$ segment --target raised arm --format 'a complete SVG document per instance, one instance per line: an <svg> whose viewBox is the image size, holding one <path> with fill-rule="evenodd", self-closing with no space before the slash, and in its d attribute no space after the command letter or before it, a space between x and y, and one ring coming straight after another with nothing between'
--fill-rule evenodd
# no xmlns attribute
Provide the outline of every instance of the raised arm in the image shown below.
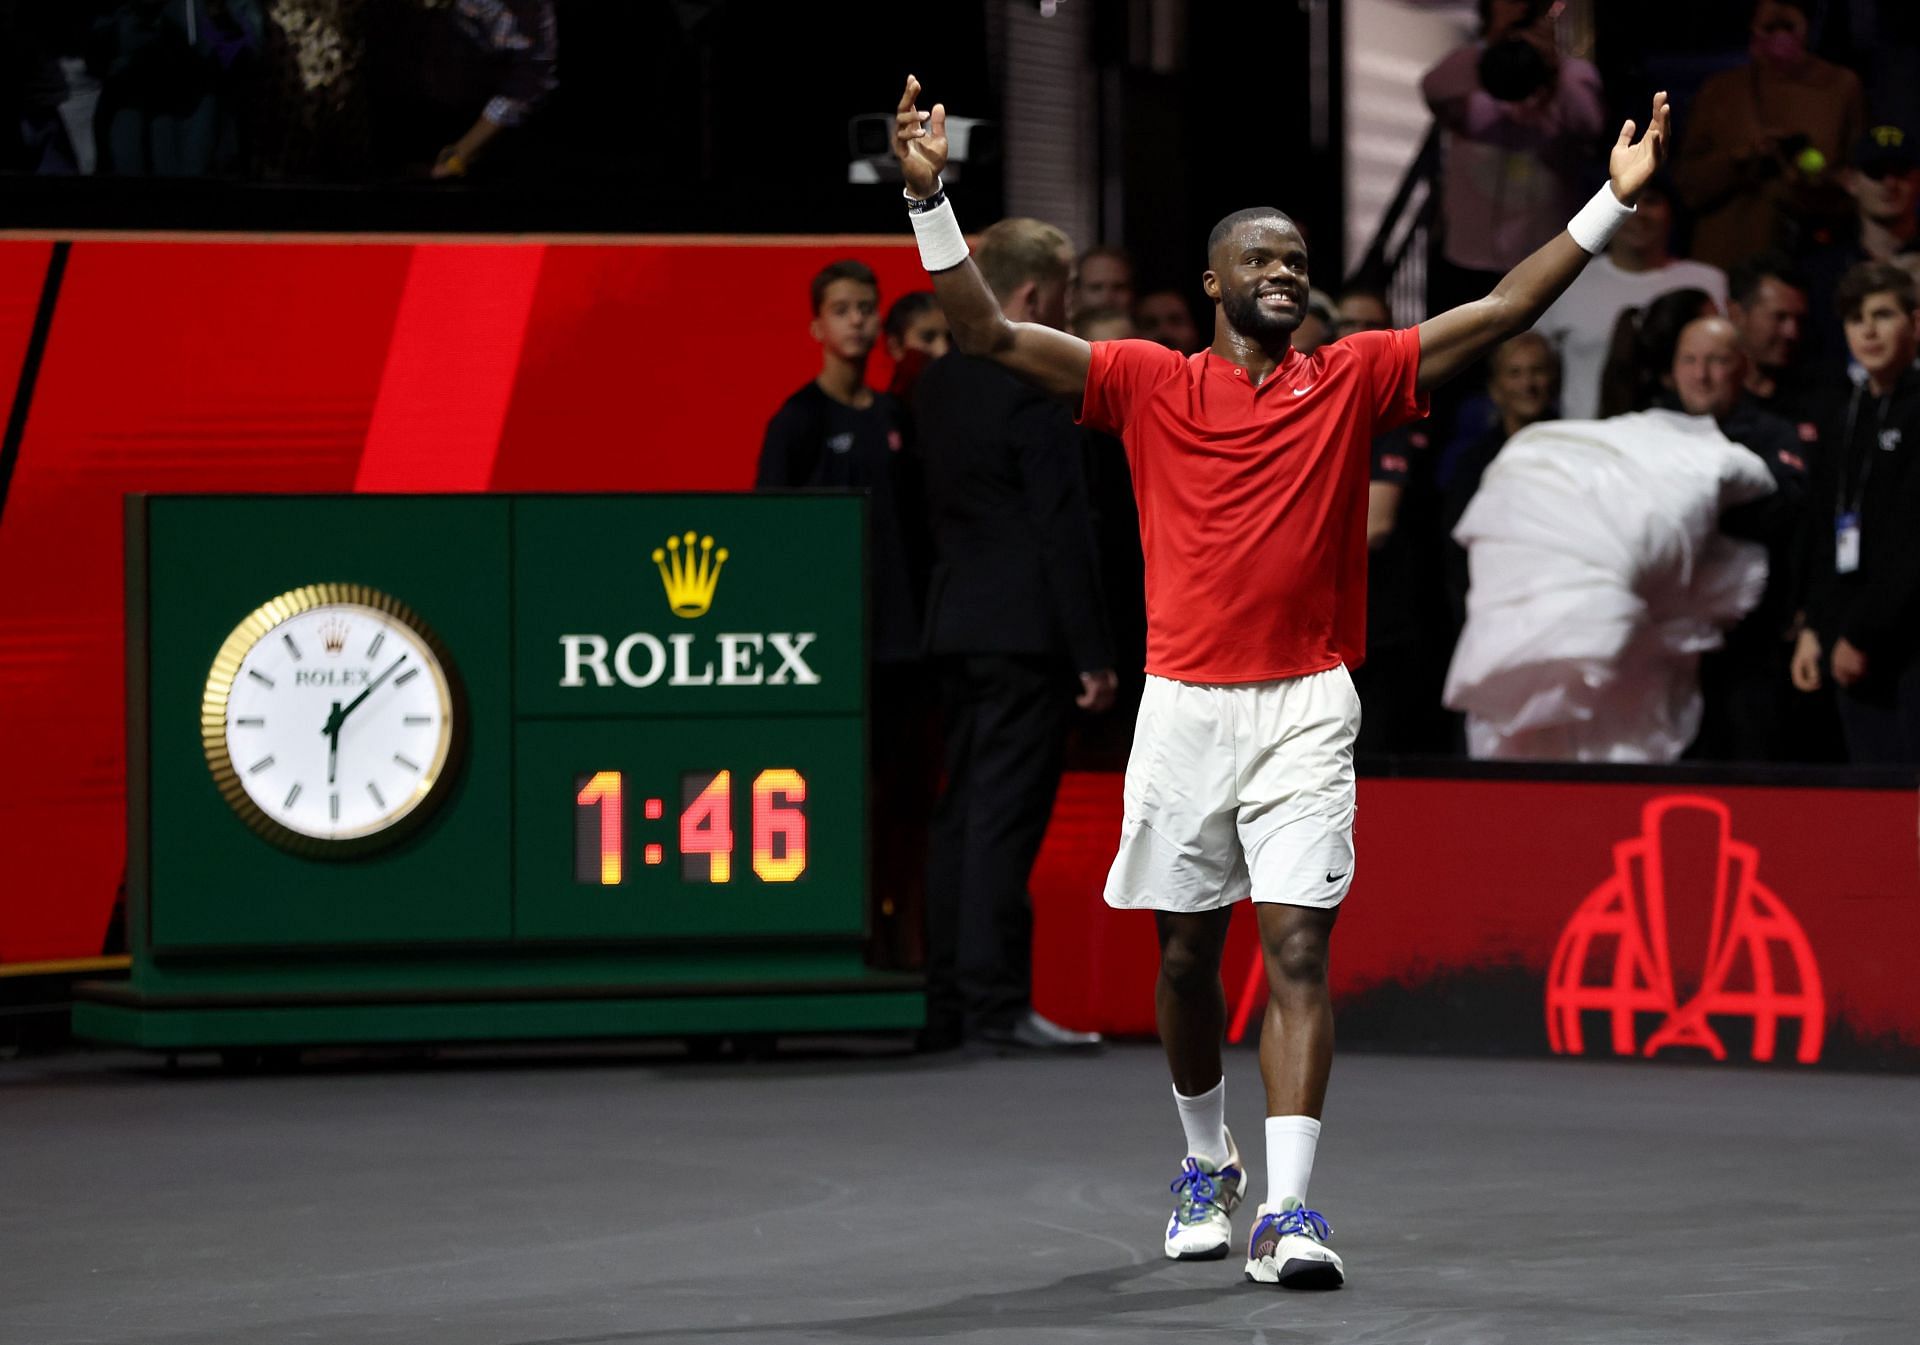
<svg viewBox="0 0 1920 1345"><path fill-rule="evenodd" d="M1471 366L1501 341L1530 327L1575 279L1592 255L1569 231L1563 231L1512 269L1487 297L1441 313L1420 325L1420 390L1431 390ZM1626 121L1610 156L1610 191L1619 202L1630 202L1664 161L1671 123L1666 93L1655 94L1646 133L1635 142L1636 124Z"/></svg>
<svg viewBox="0 0 1920 1345"><path fill-rule="evenodd" d="M1084 394L1092 348L1080 338L1041 324L1008 321L989 285L962 246L957 262L932 269L949 258L937 248L929 265L935 293L950 326L956 347L966 354L990 357L1045 392L1078 405ZM897 109L894 151L902 166L907 193L919 217L915 230L921 236L923 261L929 261L929 224L958 233L939 178L948 154L944 104L935 104L930 112L919 111L915 104L921 85L910 74Z"/></svg>

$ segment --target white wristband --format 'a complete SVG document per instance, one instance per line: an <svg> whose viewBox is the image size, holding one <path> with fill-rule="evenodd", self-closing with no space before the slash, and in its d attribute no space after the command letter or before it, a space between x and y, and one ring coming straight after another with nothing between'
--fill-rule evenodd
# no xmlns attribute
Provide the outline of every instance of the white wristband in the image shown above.
<svg viewBox="0 0 1920 1345"><path fill-rule="evenodd" d="M969 257L970 250L957 222L950 201L944 200L930 210L912 213L910 217L916 236L924 268L930 272L943 271L959 265Z"/></svg>
<svg viewBox="0 0 1920 1345"><path fill-rule="evenodd" d="M1584 205L1568 224L1567 231L1578 245L1590 255L1597 255L1605 249L1623 221L1637 208L1624 205L1617 199L1609 183L1602 186L1590 201Z"/></svg>

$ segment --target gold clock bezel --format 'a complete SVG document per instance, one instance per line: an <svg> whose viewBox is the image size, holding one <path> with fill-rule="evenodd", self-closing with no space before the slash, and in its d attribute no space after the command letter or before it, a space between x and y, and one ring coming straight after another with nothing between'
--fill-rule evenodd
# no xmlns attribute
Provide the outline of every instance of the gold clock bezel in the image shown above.
<svg viewBox="0 0 1920 1345"><path fill-rule="evenodd" d="M277 595L248 614L223 641L206 678L201 705L201 737L206 760L220 795L250 829L276 846L307 857L348 858L396 843L424 822L450 792L457 771L464 718L464 701L455 663L435 631L407 604L380 590L362 584L329 582L302 586ZM435 679L441 709L441 730L431 761L427 764L407 806L376 827L335 838L314 837L279 823L248 794L227 747L227 711L232 688L247 655L278 626L307 611L336 604L362 606L406 627L433 654L442 676Z"/></svg>

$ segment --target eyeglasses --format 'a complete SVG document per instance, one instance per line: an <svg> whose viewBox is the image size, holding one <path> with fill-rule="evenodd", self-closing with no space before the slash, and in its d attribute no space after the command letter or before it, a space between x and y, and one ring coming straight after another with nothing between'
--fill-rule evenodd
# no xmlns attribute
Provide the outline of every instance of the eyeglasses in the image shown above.
<svg viewBox="0 0 1920 1345"><path fill-rule="evenodd" d="M1916 165L1899 162L1880 161L1861 165L1857 168L1861 175L1875 181L1883 181L1890 177L1903 177L1915 172Z"/></svg>

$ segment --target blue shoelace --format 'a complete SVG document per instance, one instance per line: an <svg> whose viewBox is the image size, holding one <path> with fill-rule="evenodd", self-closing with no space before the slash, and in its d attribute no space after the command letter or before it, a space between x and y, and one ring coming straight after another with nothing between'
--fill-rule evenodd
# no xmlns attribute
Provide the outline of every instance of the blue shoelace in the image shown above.
<svg viewBox="0 0 1920 1345"><path fill-rule="evenodd" d="M1184 1160L1181 1175L1171 1183L1170 1190L1183 1196L1183 1203L1189 1207L1190 1218L1182 1222L1189 1222L1203 1216L1207 1208L1215 1204L1219 1193L1215 1175L1204 1171L1192 1156Z"/></svg>
<svg viewBox="0 0 1920 1345"><path fill-rule="evenodd" d="M1331 1225L1320 1212L1304 1208L1297 1208L1264 1215L1254 1233L1256 1240L1269 1223L1281 1235L1307 1235L1323 1242L1331 1237Z"/></svg>

